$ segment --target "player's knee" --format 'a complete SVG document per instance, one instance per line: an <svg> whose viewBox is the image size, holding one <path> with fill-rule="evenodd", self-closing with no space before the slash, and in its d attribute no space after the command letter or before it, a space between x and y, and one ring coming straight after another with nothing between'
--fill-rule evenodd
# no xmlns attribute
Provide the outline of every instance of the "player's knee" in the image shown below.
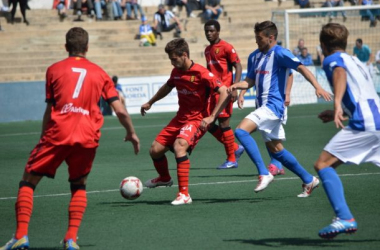
<svg viewBox="0 0 380 250"><path fill-rule="evenodd" d="M188 144L185 140L181 140L177 139L174 144L174 151L177 158L178 154L180 156L186 155L187 154Z"/></svg>
<svg viewBox="0 0 380 250"><path fill-rule="evenodd" d="M316 172L317 170L317 172L321 170L326 167L327 167L327 164L324 162L320 160L317 160L314 164L314 168Z"/></svg>

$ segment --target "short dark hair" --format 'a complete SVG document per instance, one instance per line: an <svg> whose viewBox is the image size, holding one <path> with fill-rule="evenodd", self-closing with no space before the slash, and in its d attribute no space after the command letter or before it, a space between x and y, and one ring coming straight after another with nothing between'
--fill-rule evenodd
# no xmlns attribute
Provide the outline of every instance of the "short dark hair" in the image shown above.
<svg viewBox="0 0 380 250"><path fill-rule="evenodd" d="M265 36L270 37L268 36L272 35L275 37L275 41L277 39L278 31L276 26L275 23L274 23L270 21L266 21L259 23L257 22L254 27L255 34L256 33L264 32Z"/></svg>
<svg viewBox="0 0 380 250"><path fill-rule="evenodd" d="M220 23L216 20L210 19L212 20L208 20L204 25L204 29L206 26L214 26L215 28L219 33L220 29Z"/></svg>
<svg viewBox="0 0 380 250"><path fill-rule="evenodd" d="M182 38L177 38L179 39L175 39L167 43L167 44L165 48L165 52L169 55L173 53L177 55L178 56L182 56L183 53L186 52L189 58L190 56L189 51L189 47L187 42Z"/></svg>
<svg viewBox="0 0 380 250"><path fill-rule="evenodd" d="M320 43L325 45L327 51L330 53L336 50L345 50L347 46L347 40L349 33L346 27L343 25L336 23L329 23L321 27L322 28L320 34Z"/></svg>
<svg viewBox="0 0 380 250"><path fill-rule="evenodd" d="M361 44L363 44L363 40L360 38L359 38L355 41Z"/></svg>
<svg viewBox="0 0 380 250"><path fill-rule="evenodd" d="M74 55L77 54L82 54L86 52L88 44L89 38L88 32L82 28L78 27L72 27L66 34L66 47L69 53Z"/></svg>
<svg viewBox="0 0 380 250"><path fill-rule="evenodd" d="M114 84L117 84L118 82L118 77L116 75L112 77L112 82L113 80Z"/></svg>

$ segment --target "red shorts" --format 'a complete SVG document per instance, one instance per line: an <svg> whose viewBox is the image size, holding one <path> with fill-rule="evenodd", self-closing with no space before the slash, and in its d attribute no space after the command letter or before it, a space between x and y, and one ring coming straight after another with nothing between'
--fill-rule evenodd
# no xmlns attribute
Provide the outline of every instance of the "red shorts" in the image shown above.
<svg viewBox="0 0 380 250"><path fill-rule="evenodd" d="M231 117L233 109L233 103L231 100L226 106L220 113L218 117L219 118L226 118ZM218 102L219 98L219 94L215 95L215 94L211 96L209 100L209 114L211 114L215 107Z"/></svg>
<svg viewBox="0 0 380 250"><path fill-rule="evenodd" d="M203 131L199 128L201 121L189 121L186 123L181 123L174 119L172 119L168 125L158 134L155 140L161 144L167 147L172 148L173 145L176 139L179 138L185 139L189 145L190 152L196 145L199 141L207 131Z"/></svg>
<svg viewBox="0 0 380 250"><path fill-rule="evenodd" d="M52 178L54 178L56 171L63 161L67 162L69 175L69 181L75 181L89 174L91 170L93 161L96 153L96 148L84 148L78 144L73 146L63 145L53 145L42 138L32 151L25 168L25 171L32 174L46 176Z"/></svg>

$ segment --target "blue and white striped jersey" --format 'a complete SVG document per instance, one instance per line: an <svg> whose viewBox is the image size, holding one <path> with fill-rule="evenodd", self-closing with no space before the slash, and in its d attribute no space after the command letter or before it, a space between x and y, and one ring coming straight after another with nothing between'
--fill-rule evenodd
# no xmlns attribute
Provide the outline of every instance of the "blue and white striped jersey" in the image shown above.
<svg viewBox="0 0 380 250"><path fill-rule="evenodd" d="M296 70L301 63L297 57L293 55L290 51L280 46L276 45L265 54L256 49L250 56L248 60L248 73L247 77L255 81L256 89L256 106L258 107L265 106L272 110L276 116L282 119L284 115L285 107L284 103L285 99L285 93L287 81L292 69Z"/></svg>
<svg viewBox="0 0 380 250"><path fill-rule="evenodd" d="M367 66L365 65L356 57L351 56L346 53L337 52L327 57L326 57L323 63L323 68L331 86L333 87L333 72L336 67L341 67L345 69L347 74L347 86L342 101L344 110L349 116L349 127L355 130L364 131L380 131L380 99L376 92L372 79Z"/></svg>

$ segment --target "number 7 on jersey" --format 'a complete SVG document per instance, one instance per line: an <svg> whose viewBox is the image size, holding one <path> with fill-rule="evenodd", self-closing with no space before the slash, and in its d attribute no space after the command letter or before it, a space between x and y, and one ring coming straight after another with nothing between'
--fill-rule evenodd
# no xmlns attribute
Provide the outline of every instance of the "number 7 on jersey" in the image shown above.
<svg viewBox="0 0 380 250"><path fill-rule="evenodd" d="M80 68L72 68L72 71L76 73L80 73L75 89L73 94L72 98L75 99L78 97L83 84L83 82L85 78L87 71L86 69Z"/></svg>

